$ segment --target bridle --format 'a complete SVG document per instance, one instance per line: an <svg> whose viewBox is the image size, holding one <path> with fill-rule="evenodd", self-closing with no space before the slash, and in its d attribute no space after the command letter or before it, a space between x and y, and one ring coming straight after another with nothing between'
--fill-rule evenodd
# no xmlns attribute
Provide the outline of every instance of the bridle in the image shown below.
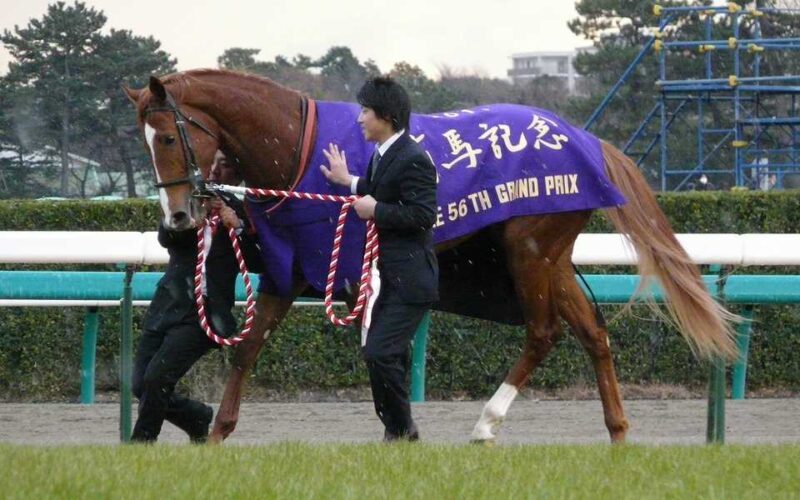
<svg viewBox="0 0 800 500"><path fill-rule="evenodd" d="M180 110L171 94L165 88L165 106L149 108L144 111L144 115L155 112L169 112L174 114L175 122L181 143L184 159L184 163L188 174L185 178L154 183L154 187L163 188L190 183L193 189L191 196L205 198L212 196L212 190L208 189L209 185L202 176L185 126L187 122L197 127L219 143L219 137L200 122L187 115ZM294 189L304 174L310 155L310 151L314 137L314 129L316 125L316 106L314 100L303 96L300 101L301 109L301 131L293 156L292 163L296 165L294 178L289 187L290 191ZM280 204L285 200L281 200L278 204ZM278 207L274 206L270 210Z"/></svg>
<svg viewBox="0 0 800 500"><path fill-rule="evenodd" d="M219 142L218 136L201 123L180 110L171 94L165 89L166 96L165 100L166 106L149 108L144 111L144 115L156 112L168 112L173 113L181 144L187 176L183 178L161 182L154 183L154 187L163 188L190 183L193 189L192 196L199 197L209 197L209 192L206 188L206 184L196 160L196 156L191 144L189 135L186 129L187 122L197 127Z"/></svg>

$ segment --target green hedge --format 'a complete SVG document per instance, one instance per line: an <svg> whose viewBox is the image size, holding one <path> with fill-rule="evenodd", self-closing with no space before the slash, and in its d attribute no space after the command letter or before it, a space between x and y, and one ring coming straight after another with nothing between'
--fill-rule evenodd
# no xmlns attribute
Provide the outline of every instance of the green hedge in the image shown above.
<svg viewBox="0 0 800 500"><path fill-rule="evenodd" d="M0 398L7 400L76 400L79 392L83 309L33 308L0 308ZM318 308L295 308L267 344L252 375L250 387L257 391L295 392L305 390L333 390L366 385L367 376L359 355L359 334L353 329L333 328ZM492 393L518 355L525 335L522 329L435 312L429 339L428 386L431 397L484 397ZM800 192L758 193L743 192L721 193L660 194L660 202L678 232L800 232ZM706 382L707 368L694 360L683 339L639 306L633 314L610 323L611 341L620 381L631 383L668 383L699 387ZM0 230L153 230L158 216L157 203L141 201L109 202L62 201L58 202L0 201ZM748 377L750 388L800 389L800 312L795 306L758 306L752 340ZM594 385L594 375L588 358L569 333L533 375L533 387L559 388L577 384ZM97 358L97 387L99 391L117 389L119 311L101 308ZM218 395L230 357L230 350L210 354L188 378L190 390ZM796 273L796 268L740 268L736 273ZM591 220L589 231L610 232L607 220L600 214ZM617 307L605 308L606 318L613 318ZM607 272L609 268L586 268L585 272ZM137 327L144 311L137 309L134 317Z"/></svg>

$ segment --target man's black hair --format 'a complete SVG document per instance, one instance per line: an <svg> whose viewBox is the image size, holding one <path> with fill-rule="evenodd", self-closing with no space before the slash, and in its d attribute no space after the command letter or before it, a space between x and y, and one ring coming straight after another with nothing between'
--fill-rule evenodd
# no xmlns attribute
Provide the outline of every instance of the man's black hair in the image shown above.
<svg viewBox="0 0 800 500"><path fill-rule="evenodd" d="M411 104L408 94L402 86L389 77L381 76L368 79L358 92L357 99L359 104L373 110L378 117L390 123L395 133L403 129L408 130L411 110Z"/></svg>

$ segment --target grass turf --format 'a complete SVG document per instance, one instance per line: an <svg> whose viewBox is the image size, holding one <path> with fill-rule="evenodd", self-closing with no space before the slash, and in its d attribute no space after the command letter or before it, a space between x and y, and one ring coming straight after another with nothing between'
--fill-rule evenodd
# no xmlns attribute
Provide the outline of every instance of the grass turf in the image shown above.
<svg viewBox="0 0 800 500"><path fill-rule="evenodd" d="M687 498L781 498L800 497L800 445L760 446L704 446L570 445L481 447L422 444L317 445L286 443L256 447L136 446L78 446L44 447L0 445L0 498L15 498L355 498Z"/></svg>

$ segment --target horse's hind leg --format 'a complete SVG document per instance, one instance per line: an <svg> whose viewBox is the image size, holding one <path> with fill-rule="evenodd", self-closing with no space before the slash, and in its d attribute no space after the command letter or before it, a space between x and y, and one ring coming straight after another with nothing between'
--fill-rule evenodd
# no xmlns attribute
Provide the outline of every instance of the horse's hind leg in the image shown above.
<svg viewBox="0 0 800 500"><path fill-rule="evenodd" d="M232 369L228 379L222 401L216 416L212 432L209 437L209 443L220 443L232 433L237 423L244 381L252 368L265 341L269 334L276 329L289 310L295 298L283 298L262 293L258 295L256 306L256 314L250 336L236 346ZM296 288L296 296L303 291L304 286Z"/></svg>
<svg viewBox="0 0 800 500"><path fill-rule="evenodd" d="M563 260L554 273L552 286L560 315L570 326L577 338L591 358L596 374L598 388L602 402L605 420L612 442L621 442L625 440L628 424L623 411L621 395L609 346L608 333L605 326L599 324L593 308L575 278L574 272L568 260Z"/></svg>
<svg viewBox="0 0 800 500"><path fill-rule="evenodd" d="M505 378L504 381L484 407L471 435L472 441L490 441L496 438L495 434L504 420L508 410L518 393L525 384L534 368L541 363L550 351L561 334L557 312L554 306L549 284L549 277L540 271L518 288L527 297L526 318L527 337L522 353Z"/></svg>
<svg viewBox="0 0 800 500"><path fill-rule="evenodd" d="M471 437L473 441L492 441L511 404L535 367L547 356L561 333L557 307L553 297L552 282L552 273L561 253L571 245L589 215L571 214L558 216L518 218L507 223L504 237L510 271L515 281L515 289L521 302L526 323L527 336L523 352L496 392L484 407L480 418L474 427Z"/></svg>

